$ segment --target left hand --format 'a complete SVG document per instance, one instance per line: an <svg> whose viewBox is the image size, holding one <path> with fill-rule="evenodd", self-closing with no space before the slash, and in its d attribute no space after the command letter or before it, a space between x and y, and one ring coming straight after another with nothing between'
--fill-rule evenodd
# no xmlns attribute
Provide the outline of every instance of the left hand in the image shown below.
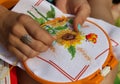
<svg viewBox="0 0 120 84"><path fill-rule="evenodd" d="M75 15L74 22L73 21L73 26L75 31L79 31L78 26L78 24L82 25L86 19L90 14L91 10L90 11L90 6L87 0L56 0L56 5L59 9L65 13L67 13Z"/></svg>

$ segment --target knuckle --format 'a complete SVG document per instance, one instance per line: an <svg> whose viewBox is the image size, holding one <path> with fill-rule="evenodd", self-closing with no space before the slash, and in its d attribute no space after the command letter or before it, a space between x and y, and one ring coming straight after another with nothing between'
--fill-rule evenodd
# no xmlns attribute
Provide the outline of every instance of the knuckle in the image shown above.
<svg viewBox="0 0 120 84"><path fill-rule="evenodd" d="M14 42L13 35L11 33L8 38L8 42L11 44L15 43Z"/></svg>
<svg viewBox="0 0 120 84"><path fill-rule="evenodd" d="M30 21L31 23L32 19L30 16L23 14L20 16L19 15L18 21L21 23L29 24ZM26 23L26 22L27 22L28 23ZM29 22L28 22L28 21L29 21Z"/></svg>
<svg viewBox="0 0 120 84"><path fill-rule="evenodd" d="M49 48L43 44L39 43L38 45L37 42L34 48L36 51L41 52L45 51Z"/></svg>
<svg viewBox="0 0 120 84"><path fill-rule="evenodd" d="M45 39L47 39L46 43L47 41L46 45L51 46L51 45L55 39L51 36L50 35Z"/></svg>
<svg viewBox="0 0 120 84"><path fill-rule="evenodd" d="M38 45L33 48L37 51L42 51L40 50L44 47L42 45Z"/></svg>
<svg viewBox="0 0 120 84"><path fill-rule="evenodd" d="M33 50L31 50L28 55L28 57L32 58L38 55L39 53Z"/></svg>
<svg viewBox="0 0 120 84"><path fill-rule="evenodd" d="M48 47L44 47L41 51L42 52L44 52L48 50Z"/></svg>
<svg viewBox="0 0 120 84"><path fill-rule="evenodd" d="M41 37L40 32L36 29L33 34L34 34L34 37L37 38Z"/></svg>
<svg viewBox="0 0 120 84"><path fill-rule="evenodd" d="M47 50L49 48L46 46L42 45L38 47L39 52L43 52Z"/></svg>
<svg viewBox="0 0 120 84"><path fill-rule="evenodd" d="M21 56L23 57L17 57L22 61L24 61L28 58L25 56Z"/></svg>
<svg viewBox="0 0 120 84"><path fill-rule="evenodd" d="M17 30L18 32L17 24L18 23L14 24L11 30L12 33L15 34L16 34Z"/></svg>
<svg viewBox="0 0 120 84"><path fill-rule="evenodd" d="M22 21L29 17L28 15L22 14L23 15L19 16L18 20L21 21Z"/></svg>

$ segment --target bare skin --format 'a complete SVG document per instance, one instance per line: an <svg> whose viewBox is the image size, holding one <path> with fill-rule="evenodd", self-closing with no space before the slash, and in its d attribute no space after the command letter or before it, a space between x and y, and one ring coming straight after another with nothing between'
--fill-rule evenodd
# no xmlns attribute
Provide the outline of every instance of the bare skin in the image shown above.
<svg viewBox="0 0 120 84"><path fill-rule="evenodd" d="M87 0L56 0L56 6L65 13L70 14L71 14L75 15L74 22L73 21L73 26L75 31L78 31L78 27L77 29L78 25L78 24L82 25L86 19L90 14L91 13L91 9L89 4Z"/></svg>
<svg viewBox="0 0 120 84"><path fill-rule="evenodd" d="M90 16L96 18L101 19L112 24L114 24L114 21L111 10L112 6L112 0L88 0L89 3L91 7L91 12Z"/></svg>

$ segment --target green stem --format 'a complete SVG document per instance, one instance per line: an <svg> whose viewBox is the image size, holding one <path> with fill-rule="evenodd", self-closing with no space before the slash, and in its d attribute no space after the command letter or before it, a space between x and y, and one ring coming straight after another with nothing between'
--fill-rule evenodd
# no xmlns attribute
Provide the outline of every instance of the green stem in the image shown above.
<svg viewBox="0 0 120 84"><path fill-rule="evenodd" d="M32 6L38 14L44 18L44 19L48 21L48 18L47 18L41 13L33 6Z"/></svg>
<svg viewBox="0 0 120 84"><path fill-rule="evenodd" d="M34 16L34 14L33 14L29 11L26 12L29 13L34 19L38 19L36 18L38 17Z"/></svg>

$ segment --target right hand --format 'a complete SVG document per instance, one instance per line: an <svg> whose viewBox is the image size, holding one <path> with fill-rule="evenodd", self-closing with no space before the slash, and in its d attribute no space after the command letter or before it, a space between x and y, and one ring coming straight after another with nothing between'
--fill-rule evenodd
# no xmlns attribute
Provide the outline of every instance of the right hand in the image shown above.
<svg viewBox="0 0 120 84"><path fill-rule="evenodd" d="M42 52L46 51L52 43L54 39L53 37L48 34L48 32L47 32L41 28L40 29L40 25L29 16L27 15L21 14L6 10L7 11L3 13L5 14L0 14L1 15L0 18L3 18L0 21L0 41L5 47L22 61L25 61L27 58L36 56ZM26 34L31 36L32 38L31 42L27 44L26 44L20 40L22 36L26 35Z"/></svg>
<svg viewBox="0 0 120 84"><path fill-rule="evenodd" d="M73 27L75 31L79 31L78 26L79 24L82 25L86 19L90 14L91 12L91 8L87 0L56 0L56 5L59 9L65 13L76 15L75 16L73 23Z"/></svg>

